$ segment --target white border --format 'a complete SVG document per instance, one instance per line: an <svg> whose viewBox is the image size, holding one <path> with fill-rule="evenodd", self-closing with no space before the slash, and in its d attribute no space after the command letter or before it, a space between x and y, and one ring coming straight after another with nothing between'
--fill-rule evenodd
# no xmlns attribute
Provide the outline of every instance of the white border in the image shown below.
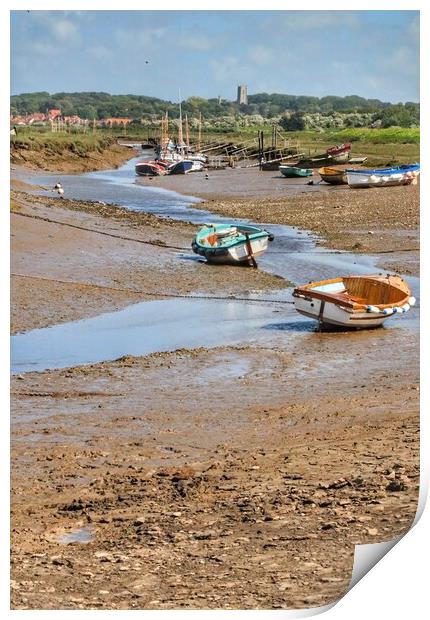
<svg viewBox="0 0 430 620"><path fill-rule="evenodd" d="M428 396L427 335L427 329L424 321L421 330L422 359L421 436L421 460L420 511L424 510L423 515L416 525L354 588L323 616L328 619L362 620L364 614L399 620L408 617L419 619L424 616L423 610L427 608L428 568L427 550L429 546L430 514L428 507L423 509L428 486L429 458L429 412L426 407ZM306 615L299 612L267 611L138 611L81 612L71 611L9 611L8 554L8 527L9 517L8 512L4 516L6 523L2 529L6 537L2 549L1 610L8 615L45 618L49 615L78 614L92 617L101 615L119 618L134 613L139 613L147 618L163 618L172 615L176 618L230 616L287 617L298 617ZM421 83L427 88L430 52L427 38L430 33L429 24L429 9L424 1L363 1L358 8L356 4L332 0L324 5L319 2L309 0L304 7L298 7L297 3L268 0L264 3L264 10L289 10L421 10ZM101 0L74 1L73 6L59 6L57 2L35 2L30 0L22 1L9 2L0 12L1 41L6 47L2 59L8 58L9 44L9 10L41 9L98 10L116 10L119 8ZM8 442L9 369L8 342L9 313L7 299L1 305L3 333L2 340L1 373L3 393L1 417L3 445L3 463L8 462L9 449ZM7 292L9 265L8 216L6 208L9 198L9 185L7 177L2 185L4 192L1 213L1 232L4 236L2 245L2 290ZM421 197L422 211L421 234L425 242L424 231L428 232L428 210L430 206L426 184L429 167L428 147L423 147L421 157L422 168ZM257 8L242 0L232 2L207 0L204 4L204 9L219 10L249 10ZM423 309L429 307L428 280L425 268L428 264L428 242L422 244L422 266L421 305ZM421 94L422 119L421 129L424 136L429 136L428 117L429 110L427 94L423 87ZM142 2L123 0L121 10L142 10ZM194 0L187 0L181 4L181 8L202 10L202 3ZM9 170L9 148L2 150L2 174ZM157 10L178 10L177 4L167 0ZM9 108L9 93L3 88L5 104L3 112ZM2 490L8 489L8 473L2 477ZM5 145L8 125L3 121ZM3 67L8 74L9 68L3 59ZM366 549L359 549L359 554L366 553ZM425 137L421 144L429 143Z"/></svg>

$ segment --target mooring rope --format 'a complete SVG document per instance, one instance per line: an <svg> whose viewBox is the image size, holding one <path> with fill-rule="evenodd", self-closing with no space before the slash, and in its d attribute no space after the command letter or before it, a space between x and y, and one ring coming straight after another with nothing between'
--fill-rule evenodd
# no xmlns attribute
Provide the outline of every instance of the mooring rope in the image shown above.
<svg viewBox="0 0 430 620"><path fill-rule="evenodd" d="M114 234L103 231L88 228L74 224L51 219L50 218L32 214L22 213L12 211L13 214L43 221L73 228L85 231L107 236L124 240L157 247L163 249L189 250L188 248L164 244L151 241L147 241Z"/></svg>
<svg viewBox="0 0 430 620"><path fill-rule="evenodd" d="M262 298L256 298L229 296L201 295L196 295L173 293L164 293L156 291L146 291L135 289L113 287L106 285L95 284L70 280L65 280L12 272L11 276L34 279L78 286L93 288L97 288L140 295L155 297L176 298L180 298L196 300L208 300L231 301L270 303L293 304L293 301Z"/></svg>
<svg viewBox="0 0 430 620"><path fill-rule="evenodd" d="M162 249L173 249L185 252L190 252L190 247L176 246L152 241L148 241L110 233L56 220L33 214L23 213L12 211L13 215L17 215L73 228L84 231L132 242L148 245ZM319 251L307 251L275 250L273 251L268 251L267 255L279 254L286 255L294 254L321 255L334 254L339 255L352 252L348 250L344 251L339 250ZM383 254L405 252L419 251L419 248L402 248L404 249L381 250L374 254Z"/></svg>

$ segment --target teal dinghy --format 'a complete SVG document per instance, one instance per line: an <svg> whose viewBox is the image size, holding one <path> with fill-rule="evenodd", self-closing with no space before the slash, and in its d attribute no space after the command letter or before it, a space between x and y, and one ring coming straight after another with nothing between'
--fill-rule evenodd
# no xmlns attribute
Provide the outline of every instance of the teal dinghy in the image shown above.
<svg viewBox="0 0 430 620"><path fill-rule="evenodd" d="M256 258L264 253L268 246L268 242L273 240L274 236L265 230L253 226L240 224L205 224L198 232L192 242L192 248L195 253L205 257L208 262L222 264L246 264L257 267Z"/></svg>
<svg viewBox="0 0 430 620"><path fill-rule="evenodd" d="M313 175L313 170L311 169L301 168L292 166L282 165L278 167L280 171L285 177L291 178L294 177L308 177Z"/></svg>

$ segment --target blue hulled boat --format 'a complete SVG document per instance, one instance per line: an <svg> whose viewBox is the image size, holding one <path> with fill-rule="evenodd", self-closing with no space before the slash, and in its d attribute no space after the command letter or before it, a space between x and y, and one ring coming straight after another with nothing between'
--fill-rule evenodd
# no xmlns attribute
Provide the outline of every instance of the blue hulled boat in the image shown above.
<svg viewBox="0 0 430 620"><path fill-rule="evenodd" d="M268 246L268 242L273 240L273 234L254 226L239 224L206 224L198 232L192 243L192 248L195 253L205 257L208 262L228 264L247 264L257 267L255 258L265 252Z"/></svg>

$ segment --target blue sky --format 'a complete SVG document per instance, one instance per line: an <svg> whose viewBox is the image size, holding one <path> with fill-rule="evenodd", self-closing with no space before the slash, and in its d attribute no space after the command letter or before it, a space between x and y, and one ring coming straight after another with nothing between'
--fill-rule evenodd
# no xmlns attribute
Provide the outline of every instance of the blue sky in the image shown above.
<svg viewBox="0 0 430 620"><path fill-rule="evenodd" d="M179 88L183 99L192 96L235 98L237 84L247 84L249 93L268 92L321 96L354 94L393 102L419 100L419 11L242 11L11 11L11 94L38 91L58 92L103 91L115 94L139 94L177 101Z"/></svg>

